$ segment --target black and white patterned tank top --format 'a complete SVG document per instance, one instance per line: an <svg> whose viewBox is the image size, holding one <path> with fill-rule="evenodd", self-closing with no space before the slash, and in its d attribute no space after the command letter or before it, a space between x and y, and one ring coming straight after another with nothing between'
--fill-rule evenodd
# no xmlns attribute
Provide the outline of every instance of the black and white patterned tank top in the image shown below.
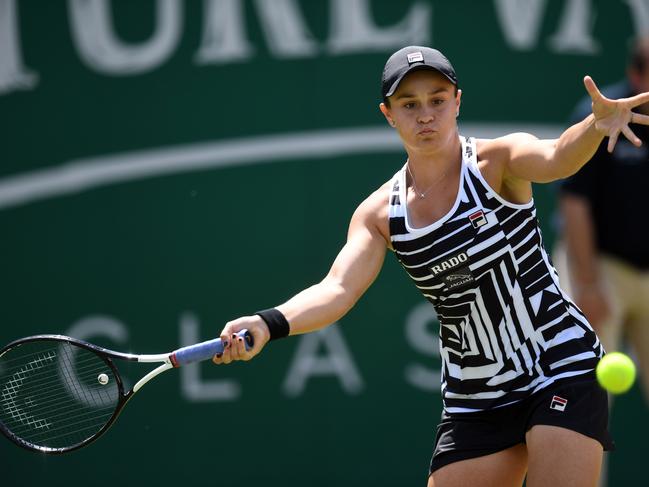
<svg viewBox="0 0 649 487"><path fill-rule="evenodd" d="M500 197L488 184L479 171L475 141L461 137L463 155L459 189L455 203L447 214L432 224L422 228L413 228L408 222L405 165L392 179L389 206L389 227L394 253L423 295L433 304L440 322L440 349L442 360L442 395L445 409L449 414L489 409L519 401L560 379L592 372L603 352L600 342L582 313L559 287L557 274L543 245L533 200L525 204L513 204Z"/></svg>

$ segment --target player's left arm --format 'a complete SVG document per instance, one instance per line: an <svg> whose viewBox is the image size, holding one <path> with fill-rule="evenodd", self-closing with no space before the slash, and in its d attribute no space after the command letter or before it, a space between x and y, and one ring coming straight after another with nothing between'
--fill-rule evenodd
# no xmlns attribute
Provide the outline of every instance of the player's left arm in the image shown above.
<svg viewBox="0 0 649 487"><path fill-rule="evenodd" d="M649 93L644 93L628 98L613 100L603 96L592 79L587 75L584 79L584 84L592 100L592 113L583 120L564 131L558 139L540 140L529 134L512 134L500 139L501 150L506 153L504 158L503 179L516 179L535 182L547 182L567 177L575 173L593 156L605 136L609 138L607 150L612 152L621 133L631 142L638 147L642 143L629 127L630 123L649 125L649 116L634 112L632 109L649 101Z"/></svg>

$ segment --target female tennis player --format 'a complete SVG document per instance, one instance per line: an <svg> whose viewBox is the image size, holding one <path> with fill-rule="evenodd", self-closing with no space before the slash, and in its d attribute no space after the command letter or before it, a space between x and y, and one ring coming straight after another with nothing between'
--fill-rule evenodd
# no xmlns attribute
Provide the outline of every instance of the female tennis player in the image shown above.
<svg viewBox="0 0 649 487"><path fill-rule="evenodd" d="M438 50L411 45L394 53L385 64L382 80L383 103L379 107L389 124L397 130L408 156L403 168L359 205L352 217L347 240L326 277L275 308L228 322L220 337L231 342L222 355L214 357L215 364L252 359L269 340L318 330L337 320L348 312L377 276L389 248L427 300L435 307L440 323L443 410L429 471L428 486L521 486L526 476L528 487L596 486L603 452L613 447L607 428L608 415L607 396L594 379L594 368L605 351L583 314L559 287L557 275L543 246L532 195L532 182L549 182L573 174L589 160L604 137L609 137L608 148L611 152L621 133L637 146L641 143L629 127L629 123L649 124L649 116L632 112L633 107L649 102L649 92L628 99L612 100L603 97L590 76L583 80L592 101L592 114L553 140L541 140L523 132L487 140L460 136L456 122L462 98L454 68ZM253 335L256 343L250 351L232 335L246 327ZM544 93L530 93L530 97L544 103Z"/></svg>

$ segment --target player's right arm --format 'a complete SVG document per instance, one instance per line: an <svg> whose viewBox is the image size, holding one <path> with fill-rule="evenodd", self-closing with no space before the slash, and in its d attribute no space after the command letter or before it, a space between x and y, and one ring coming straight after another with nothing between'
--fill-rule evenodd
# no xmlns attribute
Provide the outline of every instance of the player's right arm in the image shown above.
<svg viewBox="0 0 649 487"><path fill-rule="evenodd" d="M290 335L302 334L320 329L338 320L350 310L376 278L382 266L388 245L387 212L387 186L383 186L364 201L356 210L350 222L346 243L338 254L326 277L318 283L302 291L276 308L286 317L290 325ZM253 334L255 346L247 352L242 343L235 342L225 350L222 356L213 358L215 363L228 363L233 360L248 360L259 353L270 337L267 325L258 315L242 317L227 323L221 334L221 339L231 341L233 334L245 328Z"/></svg>

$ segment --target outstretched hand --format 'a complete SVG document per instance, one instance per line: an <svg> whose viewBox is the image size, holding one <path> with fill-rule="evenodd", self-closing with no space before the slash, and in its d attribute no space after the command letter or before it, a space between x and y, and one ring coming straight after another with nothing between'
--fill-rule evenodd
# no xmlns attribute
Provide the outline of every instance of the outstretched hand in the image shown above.
<svg viewBox="0 0 649 487"><path fill-rule="evenodd" d="M239 360L248 361L258 354L270 339L270 335L268 327L261 317L257 315L247 316L228 322L221 332L220 337L222 341L225 345L223 353L215 355L212 361L216 364L229 364L230 362ZM246 348L243 338L238 337L236 334L246 328L252 335L255 343L251 349Z"/></svg>
<svg viewBox="0 0 649 487"><path fill-rule="evenodd" d="M633 112L632 109L649 102L649 92L642 93L632 97L613 100L603 96L590 76L584 76L584 84L592 100L592 111L595 118L595 125L596 129L609 138L607 150L612 153L621 132L631 143L638 147L643 143L632 131L629 126L630 123L649 125L649 116Z"/></svg>

